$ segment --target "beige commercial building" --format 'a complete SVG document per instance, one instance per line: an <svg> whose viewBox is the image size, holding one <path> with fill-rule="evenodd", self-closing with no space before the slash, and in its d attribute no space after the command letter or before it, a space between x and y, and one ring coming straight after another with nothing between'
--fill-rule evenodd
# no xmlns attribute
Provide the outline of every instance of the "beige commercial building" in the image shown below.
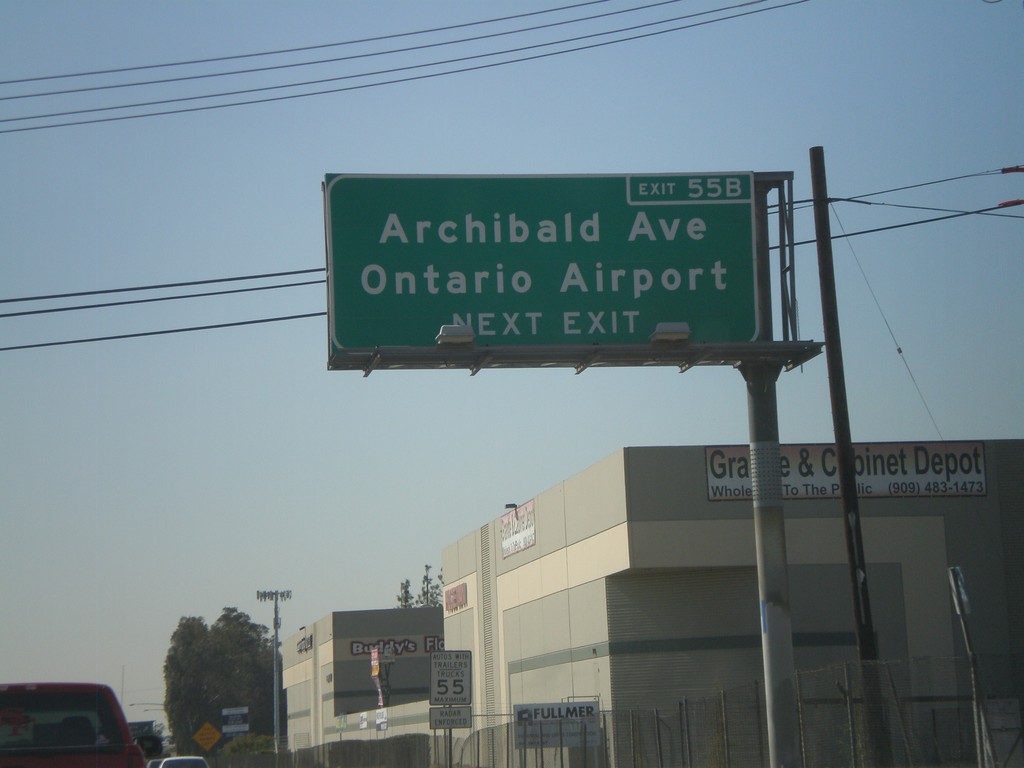
<svg viewBox="0 0 1024 768"><path fill-rule="evenodd" d="M666 756L667 764L697 764L681 753L712 737L709 723L685 722L680 703L763 685L761 626L748 446L627 447L490 520L445 548L442 560L445 582L443 610L399 609L331 614L286 640L283 647L290 748L418 733L440 738L429 726L430 650L472 651L472 728L454 731L460 755L484 765L504 765L518 756L519 714L529 704L539 716L586 709L601 711L601 757L608 765L629 764L633 749ZM879 656L886 660L925 659L926 679L902 680L901 701L921 703L891 736L896 749L916 738L915 755L971 754L970 711L964 711L964 680L930 675L933 670L963 669L964 638L951 598L949 568L959 566L966 579L971 637L989 688L1017 725L1004 733L1012 743L1019 732L1019 703L1024 687L1024 440L858 444L856 466L869 592ZM833 445L782 445L781 456L792 632L796 670L819 670L857 659L848 561ZM828 671L817 694L837 722L824 726L805 710L808 765L847 760L828 735L848 721L839 676ZM380 708L370 675L369 648L390 642L402 655L393 665L391 706ZM645 739L631 713L643 711L662 724ZM750 718L754 742L763 741L757 702ZM763 762L762 747L741 754Z"/></svg>
<svg viewBox="0 0 1024 768"><path fill-rule="evenodd" d="M444 648L441 609L432 607L335 612L301 629L282 641L283 685L286 693L288 744L292 751L339 740L345 731L375 733L379 725L376 710L425 700L429 695L430 653Z"/></svg>
<svg viewBox="0 0 1024 768"><path fill-rule="evenodd" d="M473 650L473 714L504 714L525 703L599 699L601 710L674 708L682 697L724 690L762 678L762 648L747 446L625 448L448 545L444 552L446 648ZM948 568L959 565L965 575L972 609L969 619L977 653L1004 656L1024 652L1024 440L858 444L858 484L869 589L879 654L884 659L964 655L961 629L952 607ZM857 658L844 529L837 493L834 449L827 445L782 446L783 478L795 665L800 670ZM1009 669L1018 697L1024 689L1020 670Z"/></svg>

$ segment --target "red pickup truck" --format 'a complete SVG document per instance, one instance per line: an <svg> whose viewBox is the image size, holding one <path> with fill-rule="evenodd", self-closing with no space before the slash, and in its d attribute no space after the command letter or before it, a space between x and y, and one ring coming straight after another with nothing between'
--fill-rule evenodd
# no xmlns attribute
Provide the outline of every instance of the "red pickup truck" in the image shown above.
<svg viewBox="0 0 1024 768"><path fill-rule="evenodd" d="M106 685L87 683L0 683L0 768L145 768L145 757L159 754L162 749L161 739L153 736L140 737L137 741L132 738L125 715L112 690Z"/></svg>

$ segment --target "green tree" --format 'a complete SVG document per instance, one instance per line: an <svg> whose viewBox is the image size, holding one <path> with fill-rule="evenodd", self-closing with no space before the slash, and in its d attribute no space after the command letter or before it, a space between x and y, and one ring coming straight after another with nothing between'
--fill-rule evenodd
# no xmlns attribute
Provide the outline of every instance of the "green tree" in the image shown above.
<svg viewBox="0 0 1024 768"><path fill-rule="evenodd" d="M443 583L440 571L436 579L431 575L432 565L424 565L425 569L421 582L419 594L414 596L411 590L411 582L408 578L400 583L400 590L396 598L398 608L406 608L430 606L439 607L443 605Z"/></svg>
<svg viewBox="0 0 1024 768"><path fill-rule="evenodd" d="M250 734L273 734L273 643L265 626L253 623L248 615L227 606L217 620L209 628L201 617L182 617L172 636L164 666L165 688L165 709L172 738L182 753L189 751L187 745L198 751L192 737L204 723L209 722L216 727L221 726L222 708L248 706Z"/></svg>
<svg viewBox="0 0 1024 768"><path fill-rule="evenodd" d="M430 573L432 566L423 565L423 577L420 581L420 594L413 596L412 582L407 580L398 585L398 593L395 598L399 608L420 608L426 606L439 607L444 604L444 583L441 579L441 572L437 570L437 579L434 579Z"/></svg>
<svg viewBox="0 0 1024 768"><path fill-rule="evenodd" d="M411 590L411 583L408 578L400 583L400 592L396 597L397 603L397 607L402 608L411 608L414 604L414 599Z"/></svg>
<svg viewBox="0 0 1024 768"><path fill-rule="evenodd" d="M431 574L432 567L429 564L425 566L425 571L421 581L421 585L420 594L416 597L414 605L418 607L427 606L438 607L442 605L443 595L443 590L440 571L436 581Z"/></svg>

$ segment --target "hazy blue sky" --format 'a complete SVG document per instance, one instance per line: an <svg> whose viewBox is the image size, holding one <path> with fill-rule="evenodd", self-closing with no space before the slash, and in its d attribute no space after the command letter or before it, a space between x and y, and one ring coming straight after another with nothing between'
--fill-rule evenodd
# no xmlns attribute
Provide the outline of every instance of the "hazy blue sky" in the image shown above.
<svg viewBox="0 0 1024 768"><path fill-rule="evenodd" d="M795 198L810 198L808 148L824 146L832 197L853 197L945 180L834 207L833 234L879 228L1024 198L1024 174L985 173L1024 162L1023 9L1019 0L813 0L797 4L777 0L543 49L294 88L135 109L152 112L380 83L704 22L711 23L594 49L461 73L247 106L21 131L25 128L122 116L124 110L86 110L341 77L503 51L726 8L727 0L691 0L544 30L314 66L50 96L17 96L269 66L419 46L640 7L615 0L553 13L417 36L206 64L0 85L0 300L323 267L323 174L556 174L742 170L795 172ZM625 445L747 443L746 393L740 374L729 368L529 371L344 373L326 371L327 323L320 317L227 329L0 352L0 679L97 679L123 690L133 718L162 695L162 664L170 635L184 614L214 619L231 605L270 626L272 606L255 601L258 589L291 589L295 598L282 606L284 635L335 610L392 607L401 580L440 566L442 547ZM999 216L971 216L835 241L836 269L854 440L1024 438L1021 360L1024 208L1008 208ZM7 0L0 2L0 77L7 81L299 48L412 32L549 9L555 2L267 2ZM187 327L325 311L325 287L321 285L123 307L0 318L1 347ZM832 439L824 356L779 380L780 431L785 443ZM814 247L797 250L802 338L822 340ZM163 295L152 292L0 304L0 313ZM797 212L797 240L813 238L810 209Z"/></svg>

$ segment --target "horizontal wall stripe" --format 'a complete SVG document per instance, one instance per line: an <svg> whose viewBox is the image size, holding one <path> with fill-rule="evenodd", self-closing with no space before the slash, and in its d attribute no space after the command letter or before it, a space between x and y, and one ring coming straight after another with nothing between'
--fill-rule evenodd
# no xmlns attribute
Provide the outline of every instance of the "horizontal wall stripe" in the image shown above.
<svg viewBox="0 0 1024 768"><path fill-rule="evenodd" d="M573 662L583 661L608 656L609 654L609 642L604 642L571 649L571 653Z"/></svg>
<svg viewBox="0 0 1024 768"><path fill-rule="evenodd" d="M855 634L851 632L795 632L793 636L794 647L841 647L845 646L856 647L857 644Z"/></svg>
<svg viewBox="0 0 1024 768"><path fill-rule="evenodd" d="M547 668L573 662L580 662L609 656L609 644L605 642L540 655L514 661L508 662L507 667L510 674L521 673L527 671Z"/></svg>
<svg viewBox="0 0 1024 768"><path fill-rule="evenodd" d="M742 635L738 636L719 636L692 638L674 638L622 641L589 645L508 662L507 666L509 675L612 655L703 652L710 651L755 649L761 647L761 637L757 635ZM815 647L856 647L856 638L852 632L798 632L793 634L794 647L808 648Z"/></svg>
<svg viewBox="0 0 1024 768"><path fill-rule="evenodd" d="M671 638L648 640L617 641L611 644L611 655L684 652L749 649L761 647L761 637L749 635L747 636L724 636L689 638Z"/></svg>
<svg viewBox="0 0 1024 768"><path fill-rule="evenodd" d="M410 686L408 687L393 687L390 692L392 698L398 695L404 695L417 696L423 698L428 698L430 691L429 686ZM332 698L336 701L341 701L349 699L361 699L371 696L376 699L377 693L376 688L361 691L341 692L336 692Z"/></svg>

